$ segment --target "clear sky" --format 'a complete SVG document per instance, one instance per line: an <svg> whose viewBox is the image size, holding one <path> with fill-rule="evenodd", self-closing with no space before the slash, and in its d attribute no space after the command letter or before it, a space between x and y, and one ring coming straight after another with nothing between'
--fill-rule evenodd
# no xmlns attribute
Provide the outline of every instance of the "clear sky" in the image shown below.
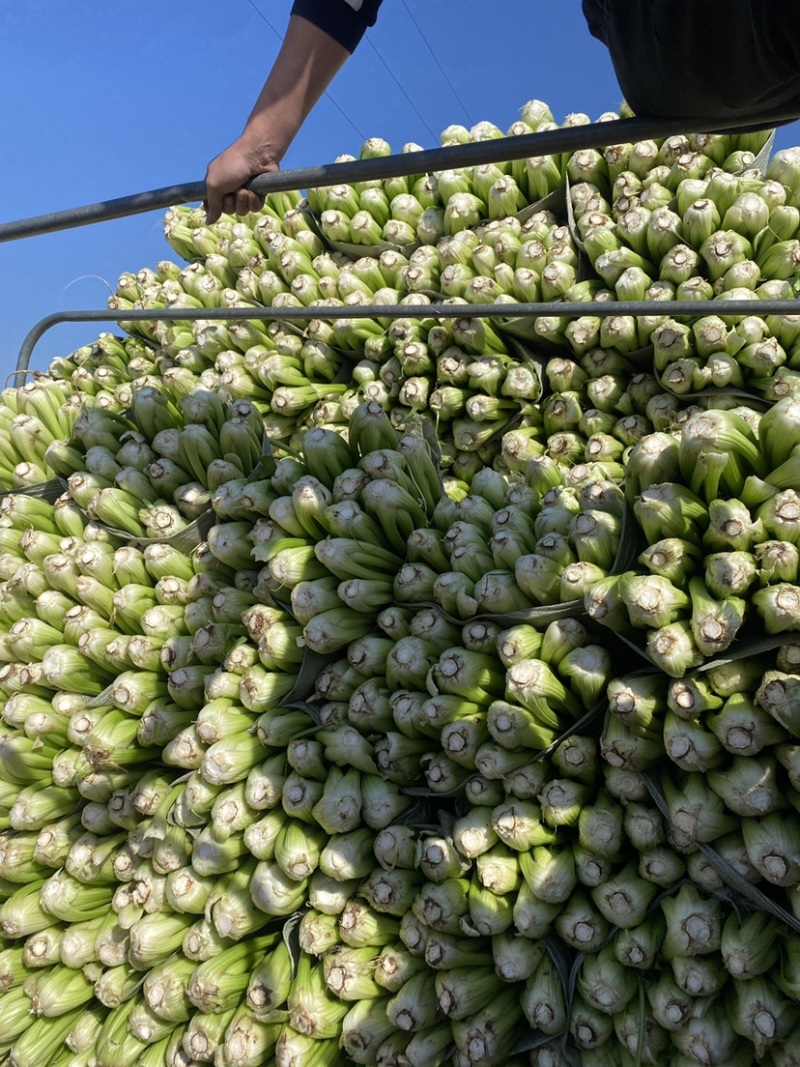
<svg viewBox="0 0 800 1067"><path fill-rule="evenodd" d="M27 0L0 6L0 221L20 218L202 178L209 159L236 137L276 54L285 27L292 0L138 0L133 4L109 4L103 0ZM487 119L506 129L516 118L521 105L533 96L549 103L558 122L575 110L595 116L618 107L620 94L606 50L588 34L577 0L547 4L515 0L385 0L379 21L318 105L284 161L287 169L329 161L342 151L356 154L366 136L385 136L397 150L408 140L433 148L444 126ZM27 332L40 318L57 310L103 307L120 274L175 257L162 237L162 211L0 245L0 376L4 382ZM51 358L93 341L102 327L89 324L54 328L36 347L33 366L43 370ZM800 143L798 123L780 130L778 147Z"/></svg>

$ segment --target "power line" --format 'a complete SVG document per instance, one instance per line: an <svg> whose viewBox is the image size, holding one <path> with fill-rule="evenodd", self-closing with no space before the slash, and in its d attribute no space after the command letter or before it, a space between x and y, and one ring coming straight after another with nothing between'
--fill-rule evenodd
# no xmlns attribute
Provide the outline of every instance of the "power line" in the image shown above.
<svg viewBox="0 0 800 1067"><path fill-rule="evenodd" d="M403 5L418 33L456 100L462 109L470 125L474 124L468 109L459 95L454 86L429 43L423 31L405 0L402 0Z"/></svg>
<svg viewBox="0 0 800 1067"><path fill-rule="evenodd" d="M401 83L389 67L378 49L373 43L369 35L366 35L364 39L368 43L407 101L427 130L434 142L438 143L439 139L428 124L425 119L411 99Z"/></svg>
<svg viewBox="0 0 800 1067"><path fill-rule="evenodd" d="M323 94L348 123L357 134L363 142L367 138L334 98L327 89ZM264 13L258 7L253 0L247 0L248 3L267 25L279 41L283 42L283 37Z"/></svg>

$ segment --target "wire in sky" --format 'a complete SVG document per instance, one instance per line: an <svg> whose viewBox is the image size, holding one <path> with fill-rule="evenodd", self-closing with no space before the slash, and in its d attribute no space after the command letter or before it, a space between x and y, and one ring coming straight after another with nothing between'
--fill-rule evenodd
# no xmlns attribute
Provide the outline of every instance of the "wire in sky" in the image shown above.
<svg viewBox="0 0 800 1067"><path fill-rule="evenodd" d="M439 139L411 99L403 86L387 64L379 50L373 43L369 34L364 38L372 49L403 95L408 103L427 130L434 142L438 144Z"/></svg>
<svg viewBox="0 0 800 1067"><path fill-rule="evenodd" d="M324 95L348 123L364 142L367 138L343 109L334 98L329 91L325 91ZM253 9L263 20L278 39L283 43L283 37L264 13L255 3L254 0L246 0Z"/></svg>
<svg viewBox="0 0 800 1067"><path fill-rule="evenodd" d="M408 15L445 81L449 87L453 95L463 111L470 125L474 125L474 122L466 106L456 90L434 51L428 41L423 31L405 0L401 0Z"/></svg>

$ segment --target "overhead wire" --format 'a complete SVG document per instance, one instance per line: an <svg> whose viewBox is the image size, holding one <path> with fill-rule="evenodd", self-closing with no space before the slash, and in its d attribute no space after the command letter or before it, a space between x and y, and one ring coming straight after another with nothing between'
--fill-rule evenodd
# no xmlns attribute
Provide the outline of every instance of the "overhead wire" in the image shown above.
<svg viewBox="0 0 800 1067"><path fill-rule="evenodd" d="M399 90L420 121L425 127L434 142L438 143L439 139L413 101L400 81L389 66L379 49L367 34L364 39L375 54ZM363 141L366 137L349 116L333 97L329 91L325 91L324 95L334 106L356 132ZM263 11L257 5L254 0L246 0L267 25L276 37L282 42L283 37ZM458 97L455 91L419 27L417 28L433 58L454 93ZM417 25L412 15L412 21Z"/></svg>
<svg viewBox="0 0 800 1067"><path fill-rule="evenodd" d="M410 19L426 47L429 53L442 76L449 87L454 97L461 108L470 125L474 125L474 121L468 109L458 93L442 65L438 57L432 48L423 30L416 19L406 0L401 1Z"/></svg>
<svg viewBox="0 0 800 1067"><path fill-rule="evenodd" d="M369 34L367 34L364 39L369 45L399 89L404 97L426 129L435 143L438 143L439 139L416 106L397 77L388 65L376 45L373 43Z"/></svg>
<svg viewBox="0 0 800 1067"><path fill-rule="evenodd" d="M363 142L367 139L365 135L346 112L327 89L323 95L335 108L342 116L361 139ZM263 11L259 8L253 0L247 0L248 3L267 25L279 41L283 42L283 37Z"/></svg>

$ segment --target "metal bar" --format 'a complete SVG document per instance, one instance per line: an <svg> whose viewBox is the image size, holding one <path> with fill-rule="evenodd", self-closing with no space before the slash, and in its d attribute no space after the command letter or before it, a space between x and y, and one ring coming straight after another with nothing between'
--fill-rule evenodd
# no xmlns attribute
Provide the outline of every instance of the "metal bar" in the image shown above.
<svg viewBox="0 0 800 1067"><path fill-rule="evenodd" d="M335 163L259 175L247 184L259 194L381 179L539 156L564 153L691 132L719 132L741 128L742 120L673 119L637 117L490 140L351 162ZM83 206L0 224L0 243L152 211L183 203L202 201L205 195L205 181L193 181ZM795 120L797 115L779 115L769 120L769 126Z"/></svg>
<svg viewBox="0 0 800 1067"><path fill-rule="evenodd" d="M94 309L57 312L43 318L29 331L21 347L15 373L26 373L35 346L44 334L55 325L68 322L173 321L229 321L255 319L286 321L321 319L481 318L562 317L575 318L588 314L599 317L653 315L663 315L698 318L708 315L776 315L788 313L795 302L784 299L755 299L749 300L723 301L629 301L509 303L474 305L460 304L394 305L295 308L247 307L196 309L144 309L117 311Z"/></svg>

